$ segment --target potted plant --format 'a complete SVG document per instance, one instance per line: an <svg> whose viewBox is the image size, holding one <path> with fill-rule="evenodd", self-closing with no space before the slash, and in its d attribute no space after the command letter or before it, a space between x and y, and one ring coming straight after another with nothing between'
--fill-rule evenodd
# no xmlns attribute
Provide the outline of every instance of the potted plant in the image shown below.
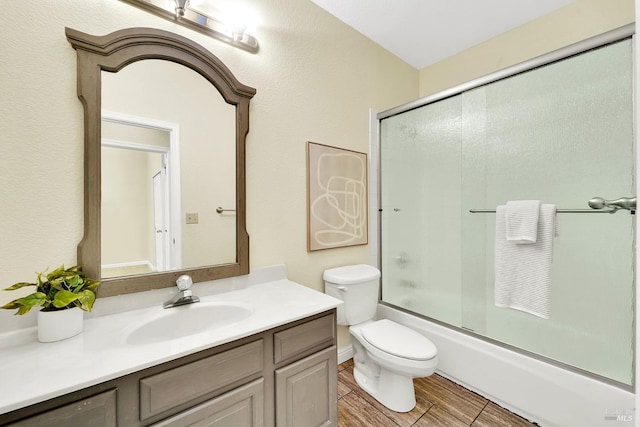
<svg viewBox="0 0 640 427"><path fill-rule="evenodd" d="M45 272L37 273L36 283L20 282L4 289L8 291L18 289L28 286L36 286L36 291L24 297L16 299L2 306L3 309L17 309L16 315L22 315L30 311L34 307L38 306L42 307L38 314L38 340L42 342L56 341L71 337L80 333L83 327L83 311L91 311L96 297L96 290L101 282L89 278L82 272L80 267L76 266L65 269L63 265L46 274Z"/></svg>

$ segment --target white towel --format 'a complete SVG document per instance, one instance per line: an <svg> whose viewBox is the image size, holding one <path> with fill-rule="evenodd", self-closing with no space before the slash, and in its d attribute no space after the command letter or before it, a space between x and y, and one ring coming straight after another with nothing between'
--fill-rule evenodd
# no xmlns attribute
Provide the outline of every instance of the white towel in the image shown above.
<svg viewBox="0 0 640 427"><path fill-rule="evenodd" d="M536 243L538 223L541 201L539 200L522 200L520 201L508 201L506 205L505 221L506 223L506 236L507 240L520 244L531 244Z"/></svg>
<svg viewBox="0 0 640 427"><path fill-rule="evenodd" d="M499 307L507 307L527 312L545 319L549 319L551 306L551 277L553 254L553 242L556 229L556 206L551 204L541 204L539 217L536 244L520 245L506 239L506 231L505 216L507 208L503 205L496 208L495 255L495 305Z"/></svg>

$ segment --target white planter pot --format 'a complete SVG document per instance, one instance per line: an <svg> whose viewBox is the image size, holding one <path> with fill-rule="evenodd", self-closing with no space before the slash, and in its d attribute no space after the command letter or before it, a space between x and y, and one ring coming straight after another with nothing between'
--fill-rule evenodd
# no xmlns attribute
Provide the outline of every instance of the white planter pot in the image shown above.
<svg viewBox="0 0 640 427"><path fill-rule="evenodd" d="M74 336L83 331L83 311L77 307L73 308L64 310L47 312L39 311L37 315L38 333L38 341L43 342L51 342L63 340Z"/></svg>

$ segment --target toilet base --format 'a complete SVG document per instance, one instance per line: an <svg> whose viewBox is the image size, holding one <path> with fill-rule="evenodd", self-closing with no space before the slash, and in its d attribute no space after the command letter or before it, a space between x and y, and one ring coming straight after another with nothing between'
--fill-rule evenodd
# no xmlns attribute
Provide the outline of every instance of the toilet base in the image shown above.
<svg viewBox="0 0 640 427"><path fill-rule="evenodd" d="M353 370L355 382L365 391L385 406L390 409L397 412L409 412L416 406L415 391L412 378L394 373L384 368L381 369L379 375L372 378L359 369L358 370L357 363Z"/></svg>
<svg viewBox="0 0 640 427"><path fill-rule="evenodd" d="M390 353L383 351L368 343L362 334L362 328L366 326L371 322L364 323L350 326L349 330L353 347L354 377L359 386L386 407L397 412L409 412L415 407L416 403L413 379L432 375L436 368L438 359L436 354L429 360L415 360L398 357Z"/></svg>

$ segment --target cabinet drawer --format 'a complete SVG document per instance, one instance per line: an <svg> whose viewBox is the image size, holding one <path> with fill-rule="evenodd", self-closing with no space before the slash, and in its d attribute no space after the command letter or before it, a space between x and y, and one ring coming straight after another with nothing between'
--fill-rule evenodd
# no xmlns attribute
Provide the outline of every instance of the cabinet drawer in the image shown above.
<svg viewBox="0 0 640 427"><path fill-rule="evenodd" d="M194 407L151 426L156 427L184 427L196 425L200 426L223 427L262 427L264 410L264 380L261 378Z"/></svg>
<svg viewBox="0 0 640 427"><path fill-rule="evenodd" d="M89 397L23 420L8 426L35 427L76 426L93 426L116 427L116 390L110 390L105 392Z"/></svg>
<svg viewBox="0 0 640 427"><path fill-rule="evenodd" d="M336 327L334 314L331 314L326 316L298 325L274 334L274 363L277 364L293 357L306 355L335 343L335 331Z"/></svg>
<svg viewBox="0 0 640 427"><path fill-rule="evenodd" d="M262 373L263 367L263 340L259 340L208 357L140 380L140 419L145 420L177 406L213 392L221 388L256 374Z"/></svg>

